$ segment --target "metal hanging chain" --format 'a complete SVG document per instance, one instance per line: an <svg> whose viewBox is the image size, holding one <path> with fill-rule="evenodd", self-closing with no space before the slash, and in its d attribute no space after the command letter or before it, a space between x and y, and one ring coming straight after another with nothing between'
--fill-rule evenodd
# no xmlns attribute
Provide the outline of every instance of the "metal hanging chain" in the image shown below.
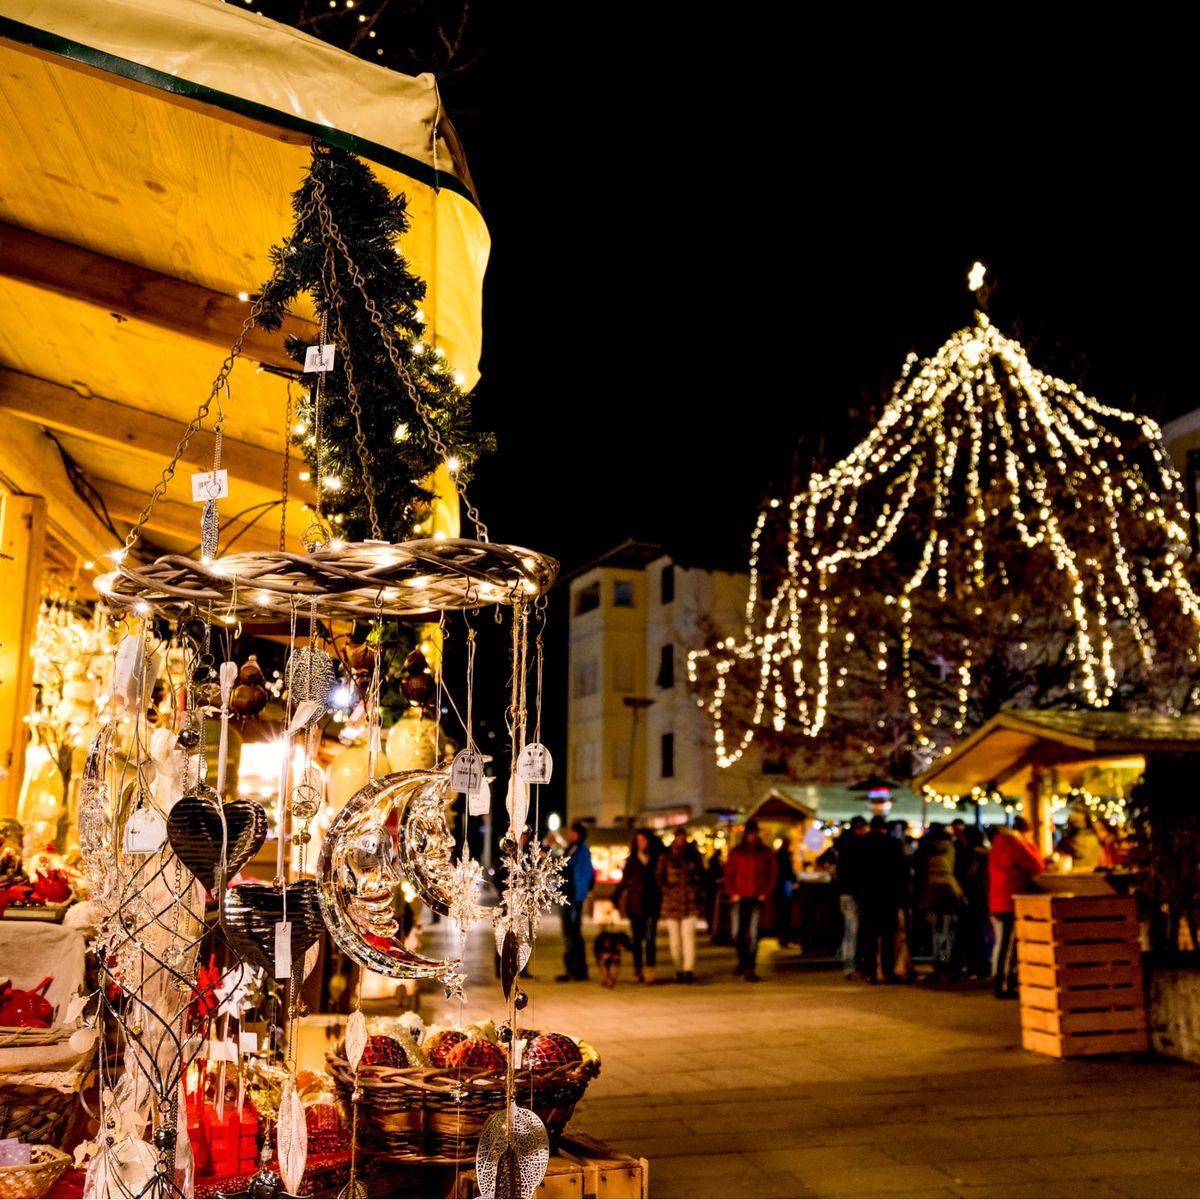
<svg viewBox="0 0 1200 1200"><path fill-rule="evenodd" d="M265 305L263 294L282 274L285 256L281 255L268 283L253 302L239 334L222 364L207 397L186 427L174 453L155 486L148 502L124 541L120 554L122 560L139 538L156 504L166 493L180 460L185 452L191 439L201 428L222 388L226 387L235 362L240 357L245 337L256 322ZM316 207L314 193L298 216L296 227L300 227L310 218Z"/></svg>
<svg viewBox="0 0 1200 1200"><path fill-rule="evenodd" d="M333 255L327 245L326 261L336 323L336 335L343 348L343 365L346 380L348 404L355 423L355 441L358 452L373 539L383 541L377 513L375 488L369 466L371 457L362 426L362 416L357 387L353 378L352 357L349 351L349 343L343 317L343 298Z"/></svg>
<svg viewBox="0 0 1200 1200"><path fill-rule="evenodd" d="M286 528L289 491L290 455L292 428L293 401L290 377L287 381L287 391L285 421L285 432L281 489L282 500L280 525L279 548L281 553L286 550Z"/></svg>
<svg viewBox="0 0 1200 1200"><path fill-rule="evenodd" d="M319 180L314 180L312 198L323 227L342 255L354 285L362 297L364 306L380 334L390 361L425 429L430 441L444 462L451 456L427 409L401 356L394 331L389 327L369 293L361 272L351 256L327 203L323 186ZM489 540L487 528L483 523L477 510L467 497L464 481L456 475L454 481L456 489L477 532L478 540L485 542Z"/></svg>
<svg viewBox="0 0 1200 1200"><path fill-rule="evenodd" d="M313 390L316 473L316 517L318 525L324 526L323 511L324 471L323 460L323 408L326 372L321 370L317 375ZM328 315L322 312L319 336L321 347L328 343Z"/></svg>

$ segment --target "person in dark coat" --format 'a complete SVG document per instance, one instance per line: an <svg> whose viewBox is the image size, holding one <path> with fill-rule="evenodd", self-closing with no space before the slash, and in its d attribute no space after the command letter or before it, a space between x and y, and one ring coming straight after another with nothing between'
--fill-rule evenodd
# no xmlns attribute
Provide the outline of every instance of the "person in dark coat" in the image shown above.
<svg viewBox="0 0 1200 1200"><path fill-rule="evenodd" d="M841 913L843 920L843 937L841 951L844 974L848 980L856 974L858 962L857 953L860 919L858 898L862 890L863 849L869 829L866 819L856 815L851 821L850 827L839 835L834 845L836 853L835 872Z"/></svg>
<svg viewBox="0 0 1200 1200"><path fill-rule="evenodd" d="M630 923L634 972L637 982L654 983L657 959L656 949L657 925L661 913L662 893L656 877L657 862L662 850L661 842L649 830L643 829L636 833L623 869L622 877L612 896L612 902Z"/></svg>
<svg viewBox="0 0 1200 1200"><path fill-rule="evenodd" d="M886 820L877 814L871 819L869 832L864 840L857 898L860 915L858 946L858 970L870 982L876 982L880 975L885 983L898 982L895 966L895 940L898 916L908 885L908 867L902 845L888 833Z"/></svg>
<svg viewBox="0 0 1200 1200"><path fill-rule="evenodd" d="M775 904L775 931L781 947L791 946L793 939L793 896L797 879L792 853L792 837L786 830L782 836L781 843L776 852L777 876L774 896Z"/></svg>
<svg viewBox="0 0 1200 1200"><path fill-rule="evenodd" d="M595 874L587 841L588 828L583 822L575 822L568 831L568 845L561 867L564 882L563 891L566 902L559 907L564 943L564 973L556 977L556 983L588 979L587 955L582 933L583 907L594 884Z"/></svg>

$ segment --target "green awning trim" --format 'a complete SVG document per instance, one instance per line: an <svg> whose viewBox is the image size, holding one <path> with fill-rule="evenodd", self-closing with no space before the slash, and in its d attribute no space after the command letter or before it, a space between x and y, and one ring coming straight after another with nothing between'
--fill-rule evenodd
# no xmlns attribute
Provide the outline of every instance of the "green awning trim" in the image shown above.
<svg viewBox="0 0 1200 1200"><path fill-rule="evenodd" d="M119 77L278 127L292 130L404 174L436 190L444 187L479 207L468 186L454 176L381 144L195 83L95 49L0 15L0 37L16 44L32 47Z"/></svg>

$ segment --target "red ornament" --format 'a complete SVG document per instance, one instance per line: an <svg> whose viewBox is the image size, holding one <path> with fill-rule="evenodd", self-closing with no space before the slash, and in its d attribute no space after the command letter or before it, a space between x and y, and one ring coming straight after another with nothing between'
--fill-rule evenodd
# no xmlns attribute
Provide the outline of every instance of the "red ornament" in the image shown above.
<svg viewBox="0 0 1200 1200"><path fill-rule="evenodd" d="M382 1066L399 1068L408 1067L407 1054L398 1040L385 1035L374 1035L369 1038L360 1060L360 1066Z"/></svg>
<svg viewBox="0 0 1200 1200"><path fill-rule="evenodd" d="M525 1068L533 1071L544 1070L561 1064L581 1061L582 1057L578 1044L566 1035L551 1032L538 1035L530 1040L525 1048L522 1063Z"/></svg>
<svg viewBox="0 0 1200 1200"><path fill-rule="evenodd" d="M444 1069L448 1064L447 1060L450 1053L456 1045L467 1040L467 1034L457 1030L441 1030L426 1041L423 1047L432 1065Z"/></svg>
<svg viewBox="0 0 1200 1200"><path fill-rule="evenodd" d="M44 994L53 981L53 976L47 976L36 988L28 990L13 990L9 981L5 981L0 992L0 1025L13 1027L48 1028L53 1024L54 1010Z"/></svg>
<svg viewBox="0 0 1200 1200"><path fill-rule="evenodd" d="M445 1058L447 1067L455 1070L472 1069L482 1070L503 1068L506 1064L506 1057L503 1051L498 1045L483 1038L469 1038L453 1046Z"/></svg>

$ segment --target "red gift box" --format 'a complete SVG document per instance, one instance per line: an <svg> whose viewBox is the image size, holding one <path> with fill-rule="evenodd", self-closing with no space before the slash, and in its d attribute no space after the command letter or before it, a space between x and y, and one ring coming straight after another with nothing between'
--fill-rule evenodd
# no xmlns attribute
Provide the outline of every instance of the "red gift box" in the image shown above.
<svg viewBox="0 0 1200 1200"><path fill-rule="evenodd" d="M305 1113L309 1150L314 1153L324 1153L344 1148L340 1114L336 1106L330 1103L316 1103L305 1106Z"/></svg>

